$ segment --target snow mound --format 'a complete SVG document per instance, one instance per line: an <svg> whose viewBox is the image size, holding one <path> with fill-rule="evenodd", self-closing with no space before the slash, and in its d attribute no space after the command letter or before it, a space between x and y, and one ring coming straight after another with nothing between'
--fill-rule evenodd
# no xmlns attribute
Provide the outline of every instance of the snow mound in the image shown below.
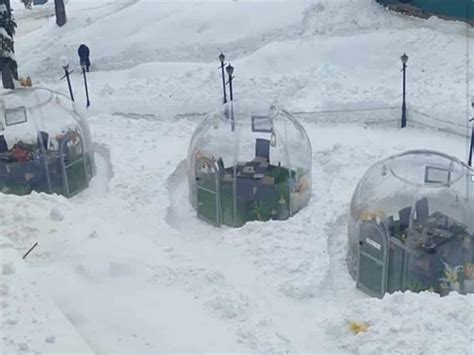
<svg viewBox="0 0 474 355"><path fill-rule="evenodd" d="M408 348L411 354L472 354L474 339L474 295L465 296L457 294L452 294L448 297L441 297L436 294L426 292L419 294L408 292L388 295L383 299L361 299L349 304L342 312L341 316L329 326L327 331L333 333L338 341L341 349L362 354L406 354ZM356 335L351 333L348 326L349 320L368 324L367 332Z"/></svg>
<svg viewBox="0 0 474 355"><path fill-rule="evenodd" d="M92 350L76 331L69 321L38 284L28 268L13 247L5 237L0 236L0 253L3 271L0 280L0 311L1 315L0 326L0 347L5 354L22 353L70 353L93 354Z"/></svg>
<svg viewBox="0 0 474 355"><path fill-rule="evenodd" d="M119 1L70 1L67 8L68 14L67 33L56 28L53 17L46 26L23 36L24 41L36 41L38 47L28 57L22 46L18 46L19 57L30 58L23 63L28 66L32 55L39 55L40 48L46 49L50 56L42 60L42 64L57 67L57 59L62 53L72 58L77 58L76 49L82 43L88 43L93 57L93 65L107 70L129 68L145 62L156 61L207 61L216 57L216 48L237 53L242 49L257 48L273 38L287 36L293 27L298 27L303 17L303 12L309 5L307 1L300 1L291 3L279 1L250 1L236 2L229 0L205 2L199 1L181 2L117 0ZM41 68L28 67L35 75ZM34 8L35 13L42 10ZM130 21L130 19L141 19L138 21Z"/></svg>

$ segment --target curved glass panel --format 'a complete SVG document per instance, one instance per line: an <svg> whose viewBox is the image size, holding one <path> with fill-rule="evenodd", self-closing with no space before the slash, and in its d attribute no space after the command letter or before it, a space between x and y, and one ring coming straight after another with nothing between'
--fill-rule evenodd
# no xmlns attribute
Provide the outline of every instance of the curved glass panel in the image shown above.
<svg viewBox="0 0 474 355"><path fill-rule="evenodd" d="M349 271L357 281L358 287L370 294L381 297L387 292L410 290L414 291L431 290L444 295L453 290L464 293L474 292L474 172L466 165L457 159L444 154L431 151L410 151L386 159L372 166L358 184L351 201L348 234L349 239L348 258ZM373 232L376 228L378 232L377 237ZM379 252L375 258L374 250Z"/></svg>
<svg viewBox="0 0 474 355"><path fill-rule="evenodd" d="M90 132L86 120L79 113L75 111L73 103L66 97L61 94L40 88L22 88L0 95L0 192L20 195L27 194L32 191L62 194L69 197L87 187L93 173L94 165ZM73 161L81 161L83 165L82 172L75 167L76 173L71 172ZM62 144L67 141L66 145Z"/></svg>
<svg viewBox="0 0 474 355"><path fill-rule="evenodd" d="M249 221L285 220L306 205L311 195L311 144L303 127L287 112L274 105L253 101L243 100L231 102L221 107L215 112L208 115L195 131L189 147L187 161L191 203L198 212L198 216L216 216L210 221L208 217L203 219L217 225L241 226Z"/></svg>

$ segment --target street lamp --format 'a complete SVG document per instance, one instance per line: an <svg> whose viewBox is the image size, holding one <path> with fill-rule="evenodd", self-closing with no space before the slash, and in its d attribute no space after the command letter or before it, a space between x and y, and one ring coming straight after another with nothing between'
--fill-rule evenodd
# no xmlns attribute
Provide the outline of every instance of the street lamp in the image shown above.
<svg viewBox="0 0 474 355"><path fill-rule="evenodd" d="M61 78L61 80L65 78L67 79L68 87L72 103L73 101L74 103L74 98L73 94L72 87L70 79L70 74L73 71L69 72L69 61L67 57L65 56L61 56L60 59L60 64L64 71L65 71L65 75Z"/></svg>
<svg viewBox="0 0 474 355"><path fill-rule="evenodd" d="M220 68L221 68L222 77L223 91L223 102L224 104L227 103L226 89L225 78L224 67L225 69L224 59L225 61L225 55L221 52L220 56L219 54L219 59L221 64Z"/></svg>
<svg viewBox="0 0 474 355"><path fill-rule="evenodd" d="M405 52L401 57L402 64L403 80L403 92L402 113L402 119L401 126L402 128L406 127L407 123L406 108L406 72L408 57Z"/></svg>
<svg viewBox="0 0 474 355"><path fill-rule="evenodd" d="M470 120L472 128L471 131L471 139L469 155L468 164L471 168L472 166L473 155L474 147L474 118L473 118ZM474 107L474 104L473 105Z"/></svg>
<svg viewBox="0 0 474 355"><path fill-rule="evenodd" d="M227 75L228 73L229 87L230 97L230 101L233 101L233 90L232 83L234 67L230 66L232 65L230 64L226 67Z"/></svg>
<svg viewBox="0 0 474 355"><path fill-rule="evenodd" d="M82 65L82 71L84 82L85 87L86 101L86 107L89 107L90 105L89 93L88 88L86 72L86 65L84 62Z"/></svg>
<svg viewBox="0 0 474 355"><path fill-rule="evenodd" d="M233 99L233 89L232 84L234 68L230 64L226 67L226 71L228 75L229 84L229 88L230 100L232 103ZM235 131L235 121L233 113L233 104L231 104L230 111L231 109L230 115L231 113L231 130L234 131Z"/></svg>

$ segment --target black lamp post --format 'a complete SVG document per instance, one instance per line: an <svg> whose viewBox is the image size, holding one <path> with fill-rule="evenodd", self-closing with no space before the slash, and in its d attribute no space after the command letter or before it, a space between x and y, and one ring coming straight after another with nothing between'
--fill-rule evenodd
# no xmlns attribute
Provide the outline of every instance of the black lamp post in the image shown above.
<svg viewBox="0 0 474 355"><path fill-rule="evenodd" d="M220 68L221 68L222 77L223 91L223 102L224 104L227 103L226 87L225 80L225 75L224 70L225 66L224 62L225 58L225 55L221 52L220 56L219 54L219 59L221 64Z"/></svg>
<svg viewBox="0 0 474 355"><path fill-rule="evenodd" d="M472 122L471 139L469 155L468 164L471 168L472 166L473 155L474 145L474 118L473 118L469 121Z"/></svg>
<svg viewBox="0 0 474 355"><path fill-rule="evenodd" d="M86 65L82 65L82 72L84 80L85 89L86 97L86 107L88 107L90 106L90 102L88 88L86 72Z"/></svg>
<svg viewBox="0 0 474 355"><path fill-rule="evenodd" d="M233 89L232 84L234 68L230 64L226 67L227 75L228 73L229 87L230 101L232 102L233 100ZM235 131L235 121L233 113L233 104L231 104L231 108L230 106L231 112L230 111L231 117L231 130L234 131Z"/></svg>
<svg viewBox="0 0 474 355"><path fill-rule="evenodd" d="M233 90L232 83L234 67L230 66L232 65L230 64L226 67L227 75L228 73L229 87L230 97L230 101L233 101Z"/></svg>
<svg viewBox="0 0 474 355"><path fill-rule="evenodd" d="M72 87L70 79L70 75L72 72L73 71L69 72L69 61L67 57L63 56L60 59L60 63L65 72L65 74L61 79L67 78L68 87L70 95L71 101L74 102L74 99Z"/></svg>
<svg viewBox="0 0 474 355"><path fill-rule="evenodd" d="M406 108L406 72L408 57L405 52L401 57L402 64L403 80L403 94L402 111L402 115L401 126L402 128L406 127L407 123Z"/></svg>

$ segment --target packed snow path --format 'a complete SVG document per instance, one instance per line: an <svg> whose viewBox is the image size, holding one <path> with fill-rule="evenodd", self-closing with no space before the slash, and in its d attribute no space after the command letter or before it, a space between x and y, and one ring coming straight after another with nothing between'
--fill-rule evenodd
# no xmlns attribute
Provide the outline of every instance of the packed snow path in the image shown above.
<svg viewBox="0 0 474 355"><path fill-rule="evenodd" d="M437 116L465 124L465 41L463 25L404 18L384 11L370 0L326 0L302 2L296 5L245 2L245 8L235 12L233 27L221 18L231 6L241 6L231 1L187 4L143 1L71 0L68 4L69 25L59 30L50 16L52 6L35 9L32 17L16 3L20 29L16 48L22 73L33 75L34 82L65 90L56 58L65 53L73 60L77 46L86 41L92 48L93 70L89 77L93 105L89 113L94 139L111 156L97 156L99 172L90 189L71 200L37 193L27 197L0 196L0 233L9 239L21 254L37 241L39 245L27 260L39 289L51 297L92 350L98 353L207 352L418 353L470 354L474 340L474 297L400 294L376 301L358 292L345 267L346 218L350 197L360 177L374 162L405 149L434 148L464 159L467 143L465 139L428 130L352 125L324 126L304 121L313 145L313 195L308 207L286 222L250 223L239 229L215 228L198 220L188 202L186 178L182 163L197 120L176 119L175 114L206 111L220 102L220 82L215 57L222 48L236 67L236 95L277 99L292 110L399 105L400 88L399 55L406 50L410 55L410 106ZM18 295L1 293L1 309L11 322L0 323L1 345L8 352L43 351L45 339L25 333L15 309ZM369 322L369 332L356 336L349 331L347 321ZM83 102L80 76L72 77L78 103ZM5 290L13 276L2 276L0 290ZM49 324L46 315L40 324Z"/></svg>

